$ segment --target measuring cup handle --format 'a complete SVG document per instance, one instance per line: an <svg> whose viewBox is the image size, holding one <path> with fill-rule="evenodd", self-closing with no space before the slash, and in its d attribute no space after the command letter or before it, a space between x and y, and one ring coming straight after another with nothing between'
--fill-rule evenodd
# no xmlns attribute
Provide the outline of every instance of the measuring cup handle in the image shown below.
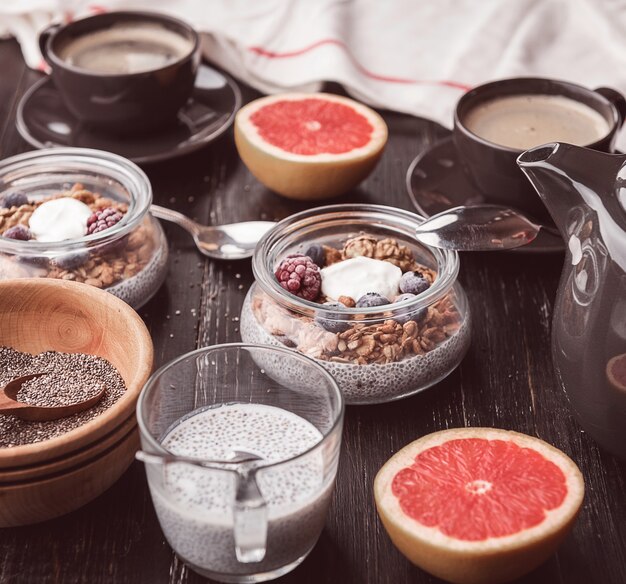
<svg viewBox="0 0 626 584"><path fill-rule="evenodd" d="M234 535L237 560L242 563L249 563L260 562L265 557L268 521L267 505L261 493L256 480L256 469L239 469L237 473L237 478L235 502L233 510L234 520Z"/></svg>

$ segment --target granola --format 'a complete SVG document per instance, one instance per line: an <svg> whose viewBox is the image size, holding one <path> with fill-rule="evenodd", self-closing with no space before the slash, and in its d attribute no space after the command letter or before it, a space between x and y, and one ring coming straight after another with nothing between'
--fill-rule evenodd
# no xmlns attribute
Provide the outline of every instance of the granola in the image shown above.
<svg viewBox="0 0 626 584"><path fill-rule="evenodd" d="M108 288L123 280L131 278L143 270L153 257L157 243L154 234L148 224L144 223L140 225L129 234L118 241L93 248L88 252L76 252L75 256L84 255L75 262L62 262L63 256L58 259L20 257L12 254L0 253L0 279L31 276L46 277L81 282L100 288ZM0 208L0 234L17 225L28 227L30 218L35 209L45 202L63 197L70 197L80 201L88 206L94 211L110 207L124 214L129 210L127 205L87 190L79 182L69 190L61 192L42 200L8 208Z"/></svg>
<svg viewBox="0 0 626 584"><path fill-rule="evenodd" d="M251 309L256 319L273 337L307 355L327 362L359 365L378 364L383 365L400 361L406 358L427 354L455 335L464 320L457 307L453 290L427 308L396 307L392 302L380 307L381 316L367 319L358 311L356 299L348 296L340 296L337 301L347 308L355 308L354 316L338 314L323 318L316 318L291 311L279 305L263 292L259 291L252 298ZM416 261L410 248L390 238L378 239L369 235L362 234L347 240L341 250L323 245L326 266L352 258L362 256L389 262L400 268L403 273L417 271L427 282L426 287L436 281L437 272ZM316 301L322 305L328 300L322 295ZM346 326L337 326L342 318Z"/></svg>

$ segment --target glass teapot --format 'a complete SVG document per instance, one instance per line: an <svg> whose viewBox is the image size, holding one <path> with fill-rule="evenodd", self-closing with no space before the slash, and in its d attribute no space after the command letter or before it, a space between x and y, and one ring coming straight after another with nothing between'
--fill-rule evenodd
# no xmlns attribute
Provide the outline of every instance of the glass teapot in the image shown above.
<svg viewBox="0 0 626 584"><path fill-rule="evenodd" d="M554 143L531 149L518 157L518 163L541 197L566 242L566 258L557 296L552 325L552 352L557 377L581 426L603 447L626 460L626 156L605 153L561 143Z"/></svg>

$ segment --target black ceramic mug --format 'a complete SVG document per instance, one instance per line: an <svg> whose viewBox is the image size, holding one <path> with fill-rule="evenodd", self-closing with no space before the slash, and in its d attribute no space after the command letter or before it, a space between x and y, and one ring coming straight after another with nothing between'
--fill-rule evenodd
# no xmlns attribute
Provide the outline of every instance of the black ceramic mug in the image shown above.
<svg viewBox="0 0 626 584"><path fill-rule="evenodd" d="M514 78L496 81L479 86L466 93L457 104L454 116L453 138L459 159L466 174L476 188L491 202L508 205L525 211L541 219L548 219L547 212L537 194L516 163L516 159L524 150L500 145L480 137L468 129L465 124L468 114L481 104L503 97L529 95L551 95L565 97L588 106L600 114L607 123L609 129L606 135L585 147L612 153L617 132L621 127L626 116L626 99L617 91L606 88L591 90L572 83L541 78Z"/></svg>
<svg viewBox="0 0 626 584"><path fill-rule="evenodd" d="M191 95L200 61L200 47L198 35L192 27L182 21L165 15L148 12L111 12L93 16L64 25L53 25L42 32L39 41L43 57L50 66L52 79L69 111L79 120L108 133L125 134L148 131L175 121L177 113ZM161 67L134 72L112 73L88 69L74 64L63 54L77 42L122 26L133 27L152 27L157 33L173 35L180 39L184 49Z"/></svg>

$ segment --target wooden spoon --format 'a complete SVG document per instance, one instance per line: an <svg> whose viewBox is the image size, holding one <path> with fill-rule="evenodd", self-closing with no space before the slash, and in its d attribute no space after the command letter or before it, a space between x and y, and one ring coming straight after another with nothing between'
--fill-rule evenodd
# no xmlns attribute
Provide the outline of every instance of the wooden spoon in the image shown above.
<svg viewBox="0 0 626 584"><path fill-rule="evenodd" d="M46 374L47 373L38 373L22 376L17 378L8 383L4 388L0 389L0 414L7 415L14 415L24 420L31 421L47 421L54 420L72 415L90 408L98 402L102 397L107 388L102 384L102 389L94 396L84 401L62 406L37 406L18 401L17 395L23 383Z"/></svg>

